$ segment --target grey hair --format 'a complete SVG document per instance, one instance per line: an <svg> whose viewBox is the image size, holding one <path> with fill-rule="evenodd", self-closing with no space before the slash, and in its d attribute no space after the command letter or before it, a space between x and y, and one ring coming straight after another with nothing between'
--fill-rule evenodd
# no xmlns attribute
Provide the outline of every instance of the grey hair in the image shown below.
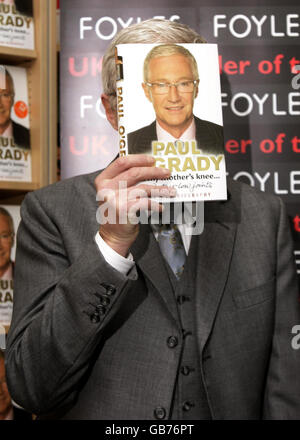
<svg viewBox="0 0 300 440"><path fill-rule="evenodd" d="M115 57L115 47L117 44L152 43L207 43L205 39L195 31L186 25L173 21L158 19L149 19L123 29L119 32L111 42L103 58L102 69L102 78L103 92L109 96L109 100L112 110L116 110L117 105L116 94L116 80Z"/></svg>
<svg viewBox="0 0 300 440"><path fill-rule="evenodd" d="M164 45L155 46L147 55L144 62L143 72L144 76L144 82L148 82L148 70L150 61L155 58L163 56L169 56L177 54L183 55L185 57L189 60L193 75L195 81L199 78L197 63L194 57L189 50L181 46L174 44L162 44Z"/></svg>

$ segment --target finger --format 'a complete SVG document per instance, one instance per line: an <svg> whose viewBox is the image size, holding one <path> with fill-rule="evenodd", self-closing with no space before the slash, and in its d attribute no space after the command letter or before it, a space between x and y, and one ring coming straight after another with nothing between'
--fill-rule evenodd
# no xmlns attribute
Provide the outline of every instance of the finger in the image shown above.
<svg viewBox="0 0 300 440"><path fill-rule="evenodd" d="M148 155L138 154L131 155L119 157L115 160L103 171L95 178L101 177L101 179L112 179L119 175L125 171L133 167L149 167L154 166L155 160L152 156Z"/></svg>
<svg viewBox="0 0 300 440"><path fill-rule="evenodd" d="M163 180L169 177L171 173L168 169L157 167L133 167L122 173L112 179L103 179L102 174L97 177L95 181L96 190L100 191L108 189L117 190L121 191L131 187L136 186L141 182L149 180Z"/></svg>
<svg viewBox="0 0 300 440"><path fill-rule="evenodd" d="M171 174L170 170L166 168L157 167L151 166L153 167L133 167L125 171L113 179L110 184L116 187L119 185L119 182L126 182L127 187L135 186L141 182L154 179L157 180L162 180L168 178Z"/></svg>
<svg viewBox="0 0 300 440"><path fill-rule="evenodd" d="M156 212L160 212L164 209L163 205L150 199L145 198L141 199L140 199L134 203L128 204L127 218L129 222L129 223L136 224L140 222L142 218L148 218L152 213Z"/></svg>

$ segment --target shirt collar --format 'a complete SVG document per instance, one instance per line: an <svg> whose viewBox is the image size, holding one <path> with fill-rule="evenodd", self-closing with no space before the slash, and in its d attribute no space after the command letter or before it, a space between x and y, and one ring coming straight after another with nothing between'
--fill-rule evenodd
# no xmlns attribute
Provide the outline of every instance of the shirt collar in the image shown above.
<svg viewBox="0 0 300 440"><path fill-rule="evenodd" d="M1 278L1 280L12 280L13 278L13 267L11 262L6 271Z"/></svg>
<svg viewBox="0 0 300 440"><path fill-rule="evenodd" d="M174 214L171 215L172 221L177 224L183 224L192 231L193 230L193 226L195 222L195 211L196 206L194 201L193 204L184 203L184 215L180 216L180 218L173 218ZM174 142L176 139L169 133L161 127L157 120L156 123L156 132L158 141L170 142ZM183 140L189 140L196 139L196 127L195 120L194 117L190 125L180 137ZM175 205L181 205L181 202L179 202ZM152 225L152 226L155 231L155 225ZM161 218L158 223L161 224ZM178 211L175 208L174 212ZM199 203L204 203L202 202L196 202ZM191 233L189 231L189 236Z"/></svg>
<svg viewBox="0 0 300 440"><path fill-rule="evenodd" d="M160 126L160 125L157 120L156 122L156 127L157 139L158 141L173 142L177 139L174 137L164 129ZM185 140L189 140L196 139L196 126L194 118L193 119L190 125L180 137L181 139Z"/></svg>
<svg viewBox="0 0 300 440"><path fill-rule="evenodd" d="M10 421L14 419L14 415L13 406L9 411L4 420L10 420Z"/></svg>
<svg viewBox="0 0 300 440"><path fill-rule="evenodd" d="M11 120L8 126L1 136L2 137L7 137L5 138L12 137L13 137L13 130L12 123Z"/></svg>

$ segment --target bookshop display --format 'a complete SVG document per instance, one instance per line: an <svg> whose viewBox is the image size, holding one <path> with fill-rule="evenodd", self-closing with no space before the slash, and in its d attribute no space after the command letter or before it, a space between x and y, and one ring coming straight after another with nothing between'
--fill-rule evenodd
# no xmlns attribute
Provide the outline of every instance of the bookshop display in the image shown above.
<svg viewBox="0 0 300 440"><path fill-rule="evenodd" d="M33 50L34 48L34 30L33 7L32 0L5 0L0 2L0 45L5 46Z"/></svg>
<svg viewBox="0 0 300 440"><path fill-rule="evenodd" d="M13 282L15 258L15 239L17 230L20 220L20 207L11 205L10 206L0 205L0 326L9 326L11 321L13 302Z"/></svg>
<svg viewBox="0 0 300 440"><path fill-rule="evenodd" d="M31 182L31 155L30 132L29 105L28 99L27 78L27 72L25 68L5 65L1 65L0 68L0 161L0 179L3 181L18 181Z"/></svg>

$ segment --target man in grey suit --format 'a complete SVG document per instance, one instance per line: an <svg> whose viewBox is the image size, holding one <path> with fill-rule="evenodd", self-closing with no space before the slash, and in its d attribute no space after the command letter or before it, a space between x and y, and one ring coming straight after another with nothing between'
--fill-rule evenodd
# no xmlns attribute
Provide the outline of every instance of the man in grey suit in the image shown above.
<svg viewBox="0 0 300 440"><path fill-rule="evenodd" d="M128 154L152 154L151 142L158 139L174 140L178 139L185 140L196 139L198 148L204 153L211 154L224 154L223 127L215 123L197 118L193 113L194 101L198 95L199 76L197 63L191 52L184 47L176 44L166 44L156 46L149 52L144 62L144 81L142 85L147 99L152 103L157 119L149 125L128 134Z"/></svg>
<svg viewBox="0 0 300 440"><path fill-rule="evenodd" d="M178 280L163 256L151 224L136 224L118 221L99 225L96 220L97 205L96 191L110 190L100 202L100 207L114 205L118 215L125 205L136 210L149 206L151 187L139 183L152 178L168 177L169 170L154 167L154 159L146 154L117 158L103 171L66 180L27 195L22 207L22 221L19 228L15 281L15 303L6 356L8 386L13 399L20 405L43 418L86 419L143 419L163 421L169 419L298 419L300 414L299 352L292 347L292 328L300 322L298 296L291 238L283 205L280 199L257 191L246 185L228 179L228 200L224 202L208 202L205 206L205 226L202 235L185 236L185 224L180 231L188 254L182 276ZM122 30L112 43L103 60L104 93L102 99L108 119L113 127L117 127L114 72L114 45L119 42L203 42L198 34L183 24L161 20L150 20ZM131 197L131 189L142 188L145 194L137 203ZM160 188L165 194L173 195L172 189ZM119 183L125 181L128 187L119 189ZM152 204L152 208L160 211L160 204Z"/></svg>

